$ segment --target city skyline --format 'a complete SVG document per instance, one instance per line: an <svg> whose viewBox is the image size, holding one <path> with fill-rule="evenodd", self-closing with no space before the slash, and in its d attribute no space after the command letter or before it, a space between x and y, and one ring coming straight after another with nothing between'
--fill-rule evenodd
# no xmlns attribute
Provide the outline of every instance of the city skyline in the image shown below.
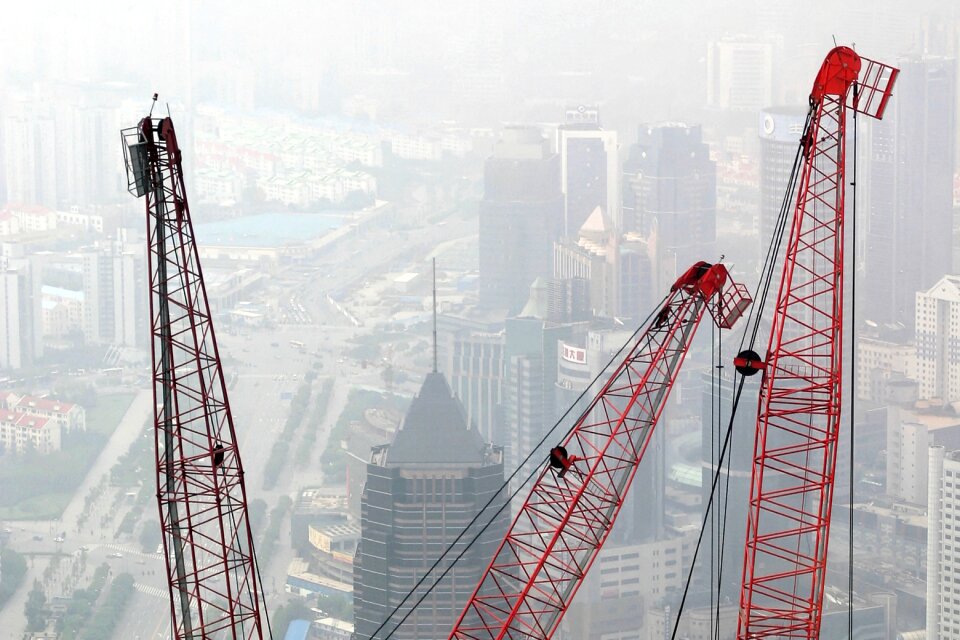
<svg viewBox="0 0 960 640"><path fill-rule="evenodd" d="M661 300L692 263L724 261L735 280L756 291L804 130L811 84L824 55L838 44L901 69L884 119L848 119L845 314L843 403L822 633L846 627L849 566L857 638L954 637L954 593L949 591L951 488L960 442L960 164L960 8L947 0L834 4L739 0L720 6L684 0L672 5L490 2L326 3L286 0L269 12L251 3L176 1L138 9L115 0L96 0L83 10L19 3L11 9L0 58L0 640L19 640L25 630L76 638L169 638L169 602L156 501L152 379L150 231L141 202L130 197L119 130L136 125L159 92L153 115L176 120L204 285L243 458L250 526L275 637L365 640L513 470L541 464L608 376L635 330L662 322ZM735 391L732 360L744 334L739 327L696 337L611 534L557 632L584 640L654 640L677 629L691 638L733 637L742 569L759 376L746 379L726 464L716 462ZM503 492L520 490L496 529L395 637L432 639L447 634L526 494L515 478ZM784 254L781 245L756 345L763 355ZM460 459L482 441L484 460ZM439 445L462 431L469 442ZM718 477L712 515L705 511Z"/></svg>

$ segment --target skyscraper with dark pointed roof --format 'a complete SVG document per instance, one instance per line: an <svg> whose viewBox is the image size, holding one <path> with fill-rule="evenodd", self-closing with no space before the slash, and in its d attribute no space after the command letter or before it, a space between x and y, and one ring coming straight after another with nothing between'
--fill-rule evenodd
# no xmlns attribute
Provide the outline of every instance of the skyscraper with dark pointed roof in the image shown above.
<svg viewBox="0 0 960 640"><path fill-rule="evenodd" d="M361 539L354 561L355 638L383 638L390 633L435 578L431 576L376 636L375 631L437 559L449 547L493 495L498 495L489 508L457 543L440 570L456 557L505 500L505 492L497 493L504 481L502 450L487 443L465 417L464 411L441 373L429 372L418 395L414 398L393 443L374 448L361 501ZM509 512L504 510L429 596L416 609L392 637L401 640L429 640L446 637L505 534Z"/></svg>

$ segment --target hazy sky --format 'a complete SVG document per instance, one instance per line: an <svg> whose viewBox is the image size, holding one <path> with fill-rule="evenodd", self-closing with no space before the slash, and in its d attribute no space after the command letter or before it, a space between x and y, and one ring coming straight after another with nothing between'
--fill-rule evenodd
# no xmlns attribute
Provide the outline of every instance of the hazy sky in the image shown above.
<svg viewBox="0 0 960 640"><path fill-rule="evenodd" d="M363 75L375 71L402 72L410 88L409 116L458 118L458 99L469 102L457 79L486 74L503 80L504 99L488 115L494 121L531 115L503 108L546 91L557 93L557 87L572 100L590 99L615 111L628 109L644 119L684 118L704 100L707 42L725 35L768 34L779 43L778 76L784 97L804 96L813 73L835 36L840 43L855 43L863 55L887 58L923 48L918 35L923 24L956 26L958 10L951 0L825 2L763 1L705 2L701 0L577 2L569 1L511 3L504 0L315 2L292 0L267 3L211 1L135 4L118 0L97 0L83 3L23 2L5 8L5 28L0 43L0 83L22 85L38 79L65 81L128 81L171 94L187 93L182 83L191 76L203 99L203 86L234 74L273 77L279 85L326 79L321 91L359 92L373 84ZM421 85L438 94L441 105L427 99L416 105Z"/></svg>

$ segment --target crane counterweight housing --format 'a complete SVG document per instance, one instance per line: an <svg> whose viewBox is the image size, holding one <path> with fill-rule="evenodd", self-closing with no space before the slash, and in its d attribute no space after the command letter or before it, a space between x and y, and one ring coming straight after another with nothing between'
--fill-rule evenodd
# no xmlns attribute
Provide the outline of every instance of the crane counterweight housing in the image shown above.
<svg viewBox="0 0 960 640"><path fill-rule="evenodd" d="M751 302L745 287L732 281L725 265L702 262L694 265L676 280L663 304L614 368L610 377L582 413L562 443L552 449L495 556L456 623L450 637L462 640L547 639L552 635L611 530L632 479L642 459L697 328L706 311L720 328L731 328Z"/></svg>

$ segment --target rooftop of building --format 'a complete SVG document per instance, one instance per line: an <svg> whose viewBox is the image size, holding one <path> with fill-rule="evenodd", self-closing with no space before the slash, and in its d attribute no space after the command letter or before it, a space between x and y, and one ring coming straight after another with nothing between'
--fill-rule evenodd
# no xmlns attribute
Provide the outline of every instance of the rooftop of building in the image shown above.
<svg viewBox="0 0 960 640"><path fill-rule="evenodd" d="M923 528L927 528L927 514L926 507L897 501L876 500L868 503L855 504L855 511L859 511L896 519L913 526Z"/></svg>
<svg viewBox="0 0 960 640"><path fill-rule="evenodd" d="M41 294L45 296L55 297L78 302L83 302L85 298L85 295L83 291L69 289L47 285L43 285L41 288Z"/></svg>
<svg viewBox="0 0 960 640"><path fill-rule="evenodd" d="M960 275L946 275L934 285L925 291L918 292L918 302L920 296L931 297L952 302L960 302Z"/></svg>
<svg viewBox="0 0 960 640"><path fill-rule="evenodd" d="M347 497L344 489L340 488L333 489L316 487L309 487L301 490L295 505L297 511L332 512L338 512L347 508Z"/></svg>
<svg viewBox="0 0 960 640"><path fill-rule="evenodd" d="M337 540L359 538L361 534L361 529L359 525L350 523L351 524L339 524L324 526L318 526L310 525L310 528L324 535L333 540Z"/></svg>
<svg viewBox="0 0 960 640"><path fill-rule="evenodd" d="M310 628L310 623L308 620L296 619L290 622L287 628L284 640L307 640Z"/></svg>
<svg viewBox="0 0 960 640"><path fill-rule="evenodd" d="M7 408L20 413L29 413L32 411L41 411L45 413L57 413L65 415L74 410L78 405L49 398L41 398L37 396L22 396L15 393L7 393L2 396L5 400Z"/></svg>
<svg viewBox="0 0 960 640"><path fill-rule="evenodd" d="M0 411L0 424L10 425L14 425L18 427L39 430L44 429L50 421L48 418L22 413L16 413L6 410Z"/></svg>
<svg viewBox="0 0 960 640"><path fill-rule="evenodd" d="M419 393L412 400L403 422L387 452L385 465L390 466L426 464L451 464L482 465L486 462L488 446L477 430L468 424L462 405L453 394L443 374L435 371L427 374Z"/></svg>
<svg viewBox="0 0 960 640"><path fill-rule="evenodd" d="M354 624L332 617L325 617L316 620L315 623L317 626L331 628L338 630L347 632L352 634L354 631Z"/></svg>

